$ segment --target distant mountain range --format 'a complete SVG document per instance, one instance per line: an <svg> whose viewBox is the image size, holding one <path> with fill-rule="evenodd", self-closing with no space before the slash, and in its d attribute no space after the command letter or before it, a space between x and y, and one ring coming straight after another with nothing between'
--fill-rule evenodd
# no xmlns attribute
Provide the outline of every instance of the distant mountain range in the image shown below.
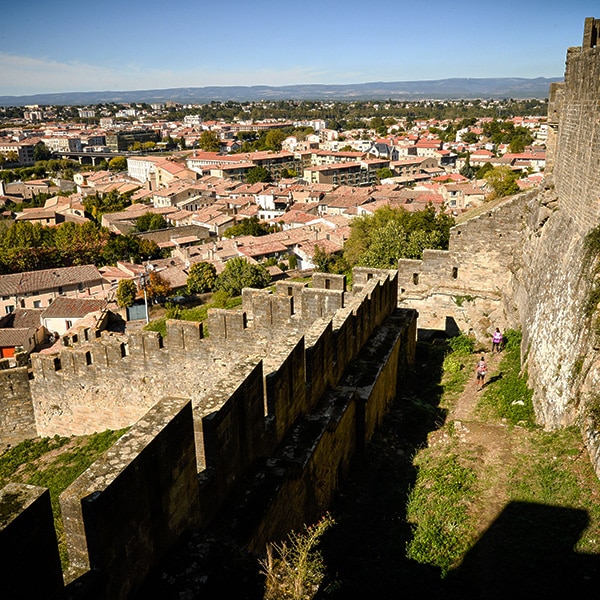
<svg viewBox="0 0 600 600"><path fill-rule="evenodd" d="M562 81L563 77L549 78L457 78L436 80L397 82L378 82L338 85L316 84L277 86L216 86L127 91L70 92L21 96L0 96L0 106L49 105L88 105L102 103L130 103L134 102L161 103L168 101L183 103L207 103L213 101L304 100L334 100L339 101L391 99L397 100L444 99L535 98L540 99L548 97L550 83Z"/></svg>

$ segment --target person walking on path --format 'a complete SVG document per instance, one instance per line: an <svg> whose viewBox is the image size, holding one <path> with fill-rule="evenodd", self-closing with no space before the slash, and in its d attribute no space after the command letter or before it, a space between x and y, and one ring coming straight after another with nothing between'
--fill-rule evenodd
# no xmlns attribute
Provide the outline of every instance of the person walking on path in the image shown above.
<svg viewBox="0 0 600 600"><path fill-rule="evenodd" d="M493 332L492 343L492 353L493 353L495 349L499 354L501 350L501 345L503 340L503 336L498 327L496 327L496 329L494 333Z"/></svg>
<svg viewBox="0 0 600 600"><path fill-rule="evenodd" d="M477 378L478 390L482 390L485 384L485 376L487 372L487 364L483 355L481 358L478 362L476 368L476 374Z"/></svg>

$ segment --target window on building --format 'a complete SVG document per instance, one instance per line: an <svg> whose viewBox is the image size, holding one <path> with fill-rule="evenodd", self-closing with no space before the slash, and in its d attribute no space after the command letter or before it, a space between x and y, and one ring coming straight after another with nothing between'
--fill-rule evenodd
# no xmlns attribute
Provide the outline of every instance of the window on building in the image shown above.
<svg viewBox="0 0 600 600"><path fill-rule="evenodd" d="M33 307L37 309L41 308L41 301L39 300L35 300L33 303Z"/></svg>

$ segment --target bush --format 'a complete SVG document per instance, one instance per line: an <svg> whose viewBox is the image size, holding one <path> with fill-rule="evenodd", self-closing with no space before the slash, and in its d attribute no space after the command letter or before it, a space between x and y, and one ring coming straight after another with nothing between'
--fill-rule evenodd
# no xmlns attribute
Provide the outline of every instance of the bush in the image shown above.
<svg viewBox="0 0 600 600"><path fill-rule="evenodd" d="M267 558L261 561L265 578L265 600L280 600L286 598L297 600L309 600L315 597L326 573L322 555L318 548L321 539L326 530L335 523L329 515L325 515L319 522L312 526L306 527L304 533L299 534L292 532L288 537L288 541L281 544L268 544L267 549Z"/></svg>
<svg viewBox="0 0 600 600"><path fill-rule="evenodd" d="M255 288L265 288L270 282L270 275L264 266L250 263L245 259L241 257L235 257L226 262L224 269L218 277L214 289L223 290L230 296L237 296L241 294L242 289L246 287Z"/></svg>
<svg viewBox="0 0 600 600"><path fill-rule="evenodd" d="M463 334L457 336L449 339L448 344L452 350L452 351L460 353L469 354L473 353L475 349L475 342L473 338Z"/></svg>

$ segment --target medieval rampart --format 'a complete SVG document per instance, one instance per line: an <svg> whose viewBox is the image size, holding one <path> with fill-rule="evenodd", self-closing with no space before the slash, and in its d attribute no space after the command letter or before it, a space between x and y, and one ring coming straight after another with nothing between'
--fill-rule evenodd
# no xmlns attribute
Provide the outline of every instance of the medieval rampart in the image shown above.
<svg viewBox="0 0 600 600"><path fill-rule="evenodd" d="M422 261L399 261L400 305L414 307L420 312L419 327L471 332L484 342L495 327L521 327L523 334L522 355L534 393L534 405L538 422L548 429L575 424L581 426L597 472L600 477L600 444L599 423L590 417L600 405L600 350L598 309L591 306L598 283L594 270L599 257L586 260L585 237L600 221L600 49L599 42L600 20L588 17L585 22L582 47L568 48L564 83L553 84L550 90L548 156L545 181L542 189L483 205L475 216L452 228L449 252L425 251Z"/></svg>
<svg viewBox="0 0 600 600"><path fill-rule="evenodd" d="M28 370L26 366L9 368L8 362L5 358L0 364L0 390L2 390L0 398L0 447L5 447L9 445L15 445L26 439L36 437L35 417L32 403Z"/></svg>
<svg viewBox="0 0 600 600"><path fill-rule="evenodd" d="M549 110L556 142L552 148L552 172L547 175L547 189L532 203L525 241L510 294L517 306L523 330L523 354L526 358L538 419L549 429L585 420L588 389L596 376L597 343L591 330L593 320L586 316L585 306L593 284L593 276L584 258L584 238L589 231L598 225L600 218L600 95L600 49L597 45L597 19L586 19L583 46L568 49L564 84L553 89Z"/></svg>
<svg viewBox="0 0 600 600"><path fill-rule="evenodd" d="M246 290L241 311L211 311L206 338L198 324L170 321L166 339L149 333L84 340L56 355L34 357L31 390L37 423L49 433L56 429L67 432L70 426L86 432L104 428L110 418L113 427L132 426L128 433L60 496L71 566L66 578L69 598L127 598L182 533L207 526L244 477L265 465L270 470L256 481L278 482L267 490L260 486L249 494L265 500L264 512L248 511L244 538L249 547L259 548L272 536L280 536L325 509L355 450L364 446L395 394L399 373L413 358L417 315L410 310L397 315L397 273L364 269L355 271L353 293L347 293L343 279L335 276L314 280L321 288L279 286L276 294ZM25 598L31 590L24 584L46 558L29 544L16 542L15 527L25 535L40 520L34 504L14 503L14 492L0 492L0 548L8 538L20 569L2 572L3 581L19 581ZM63 593L54 568L46 567L46 597ZM305 490L302 502L293 501L301 489Z"/></svg>
<svg viewBox="0 0 600 600"><path fill-rule="evenodd" d="M513 197L488 203L481 207L478 214L452 228L448 251L425 249L422 260L401 259L398 264L399 292L400 305L417 309L420 315L419 324L421 328L446 330L450 335L460 331L471 333L483 341L489 339L495 326L517 326L517 316L514 307L506 295L516 268L515 256L519 256L525 232L528 204L538 192L526 192Z"/></svg>

